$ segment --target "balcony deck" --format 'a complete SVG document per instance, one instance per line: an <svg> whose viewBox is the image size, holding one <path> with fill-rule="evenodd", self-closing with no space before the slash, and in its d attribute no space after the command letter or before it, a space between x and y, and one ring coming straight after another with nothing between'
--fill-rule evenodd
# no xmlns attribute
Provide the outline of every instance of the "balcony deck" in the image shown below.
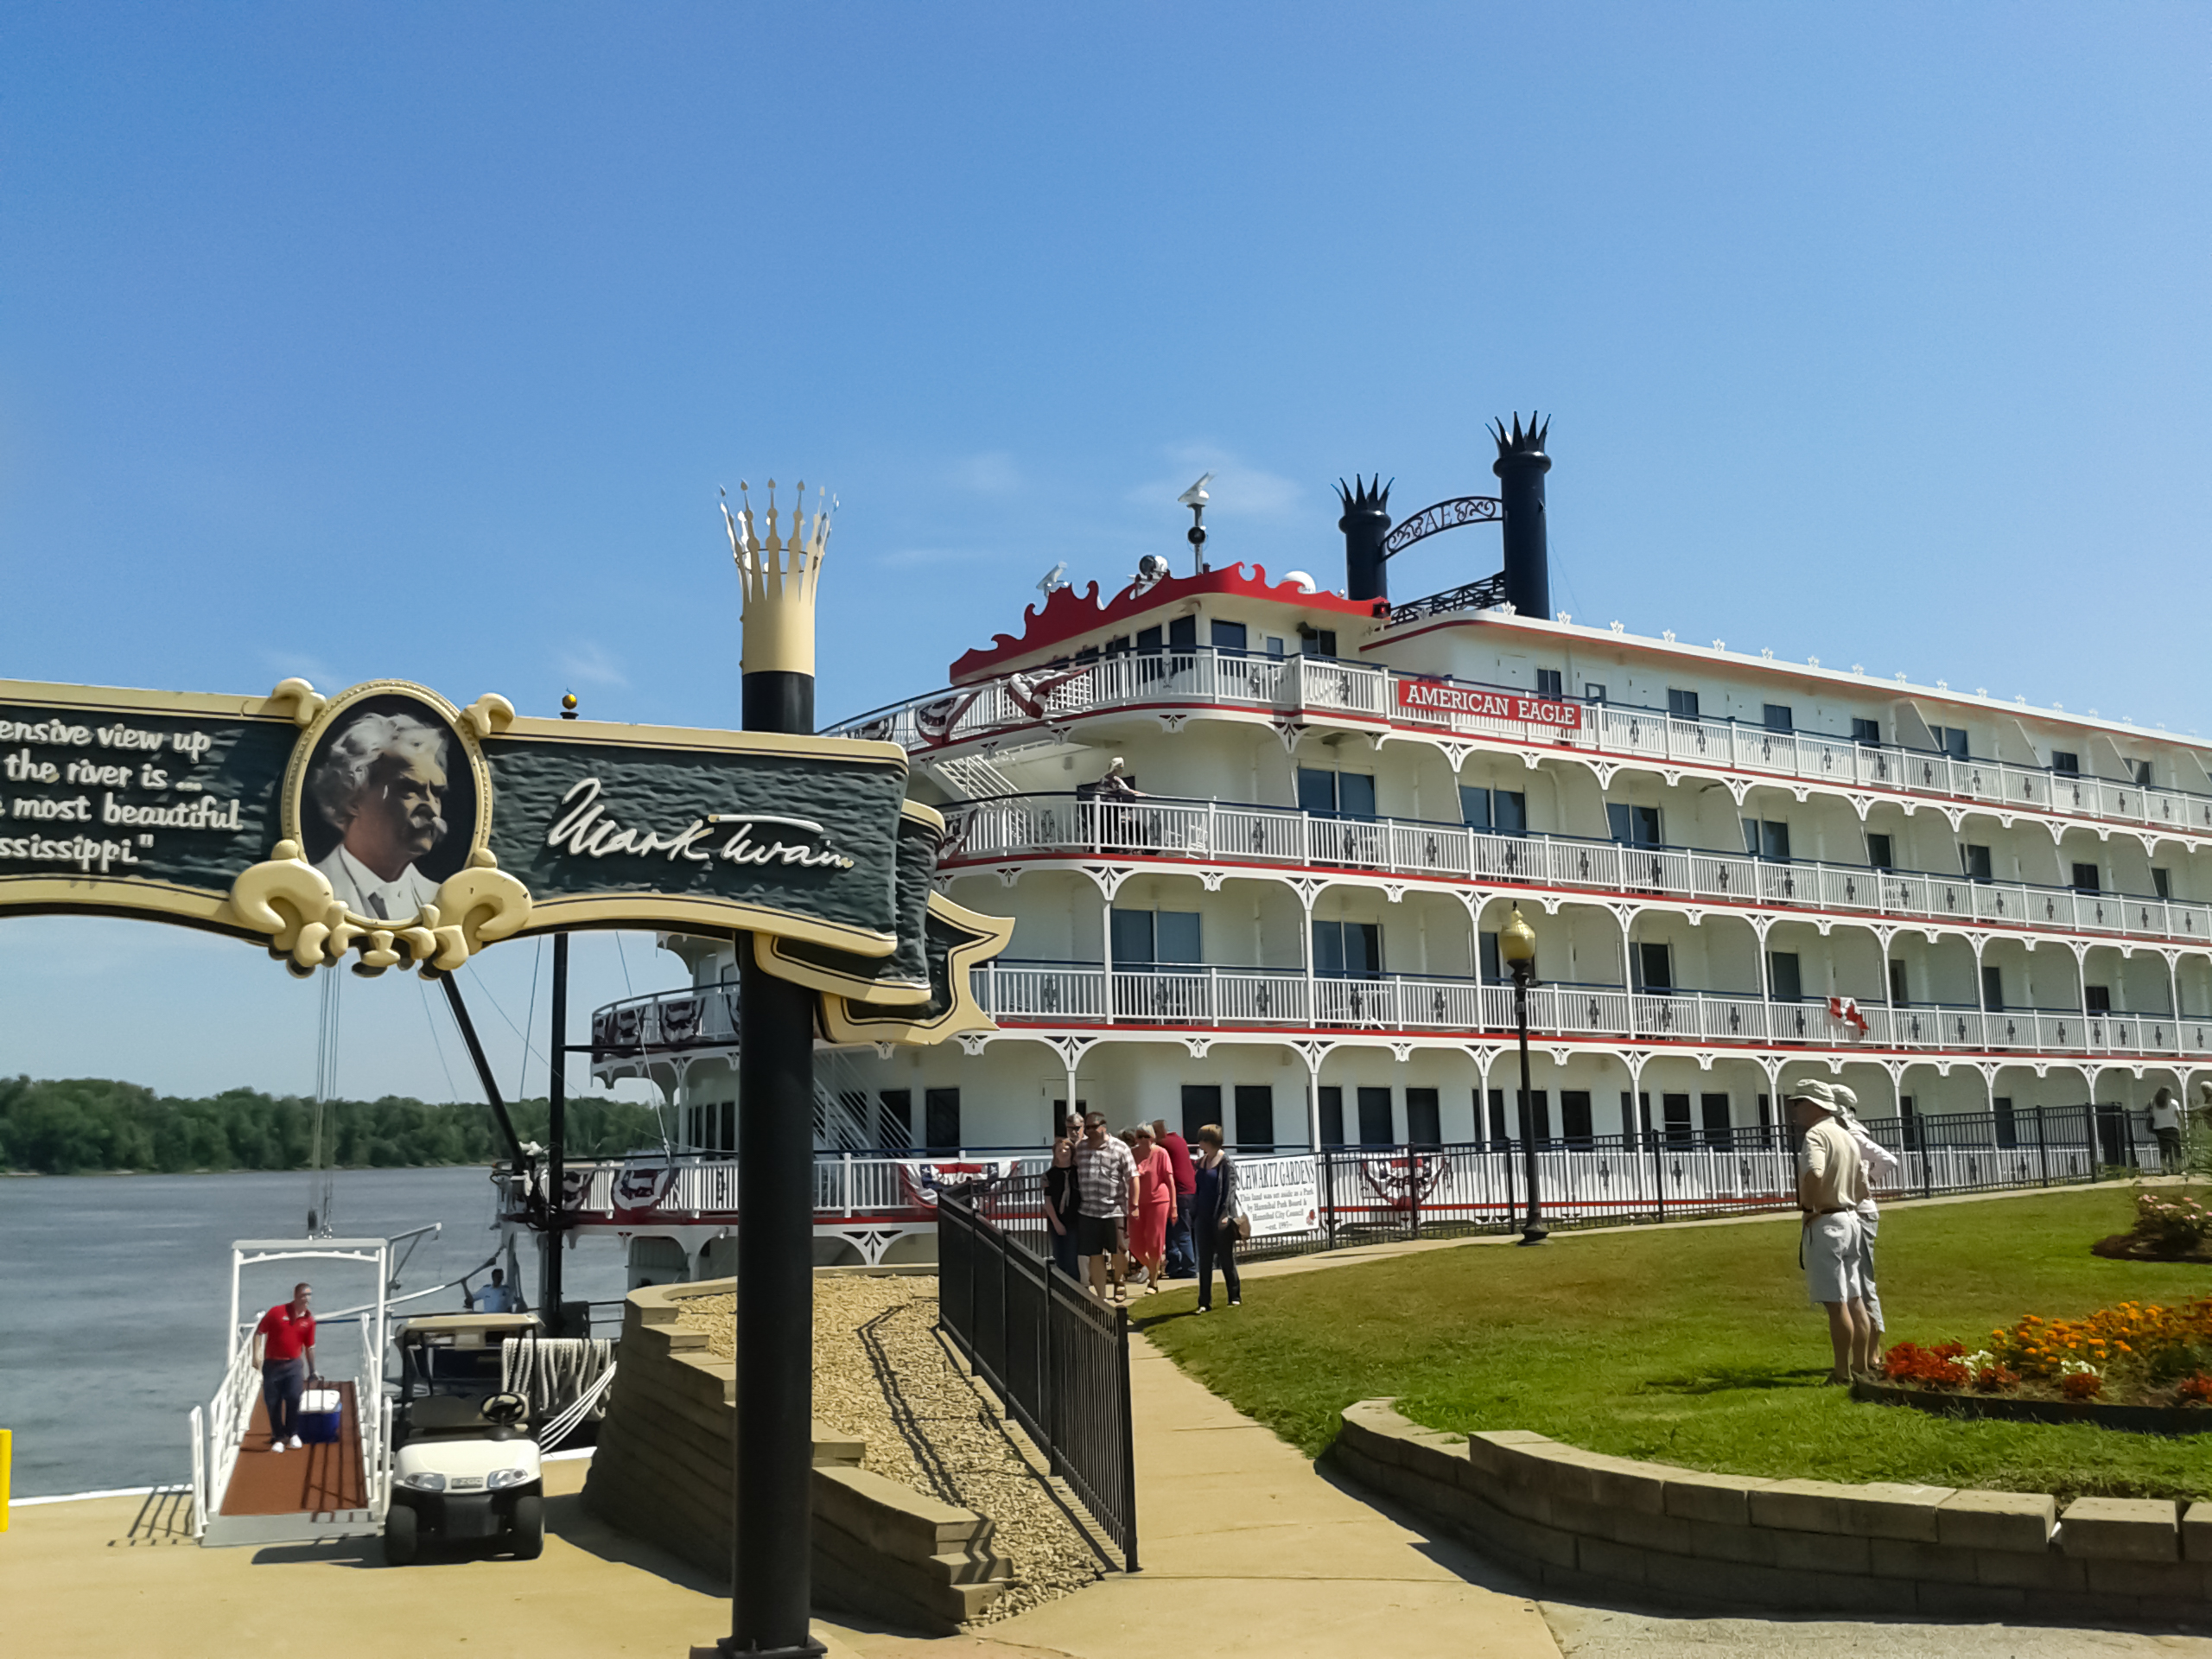
<svg viewBox="0 0 2212 1659"><path fill-rule="evenodd" d="M1327 818L1287 808L1155 798L1122 801L1050 794L1002 797L948 808L953 826L939 868L976 868L1040 859L1139 860L1218 867L1249 866L1323 875L1348 873L1618 895L1654 902L1762 907L1916 923L1937 922L2212 947L2212 904L1811 861L1780 861L1682 847L1641 847L1542 833L1510 834L1427 820Z"/></svg>
<svg viewBox="0 0 2212 1659"><path fill-rule="evenodd" d="M1686 990L1634 990L1616 985L1543 985L1530 989L1529 1015L1531 1037L1616 1043L1808 1048L1862 1053L1867 1058L1924 1052L2075 1058L2212 1058L2212 1018L2024 1009L1989 1011L1970 1007L1858 1005L1866 1032L1834 1015L1827 1001L1779 1001L1751 995ZM1359 1033L1511 1039L1517 1033L1511 986L1455 978L1409 976L1307 976L1301 970L1190 966L1108 971L1101 965L1001 961L976 970L977 1000L1001 1025L1058 1027L1107 1025L1149 1030L1272 1029L1289 1033Z"/></svg>
<svg viewBox="0 0 2212 1659"><path fill-rule="evenodd" d="M2212 1058L2212 1017L2142 1013L1858 1003L1866 1031L1832 1014L1827 1000L1770 1001L1754 995L1601 985L1537 984L1528 996L1530 1035L1552 1043L1826 1050L1875 1058L1932 1053L2081 1060ZM1109 971L1099 963L999 960L975 969L973 985L982 1007L1007 1029L1113 1028L1147 1039L1185 1032L1240 1030L1294 1037L1363 1036L1413 1040L1512 1039L1516 1031L1510 985L1436 976L1309 975L1302 969L1160 965ZM625 1001L593 1015L594 1071L603 1077L635 1074L677 1058L735 1057L735 988L706 986Z"/></svg>
<svg viewBox="0 0 2212 1659"><path fill-rule="evenodd" d="M1578 731L1459 711L1400 709L1395 681L1438 679L1330 658L1263 657L1205 649L1107 657L1065 669L1016 673L908 700L826 728L826 734L893 741L918 753L1118 712L1231 710L1297 722L1311 717L1375 729L1477 739L1649 764L1662 768L1731 773L1908 798L1935 798L2009 813L2045 814L2199 836L2212 836L2212 796L1984 759L1961 758L1808 731L1775 731L1732 721L1686 718L1613 703L1586 703ZM1470 688L1528 696L1528 688L1479 686Z"/></svg>

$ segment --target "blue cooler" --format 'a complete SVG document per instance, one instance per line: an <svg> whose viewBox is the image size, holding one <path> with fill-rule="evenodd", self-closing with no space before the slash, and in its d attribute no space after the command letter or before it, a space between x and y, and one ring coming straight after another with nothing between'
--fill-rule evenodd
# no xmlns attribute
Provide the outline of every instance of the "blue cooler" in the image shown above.
<svg viewBox="0 0 2212 1659"><path fill-rule="evenodd" d="M339 1440L342 1415L341 1396L336 1388L314 1387L303 1391L296 1419L297 1435L303 1444L332 1444Z"/></svg>

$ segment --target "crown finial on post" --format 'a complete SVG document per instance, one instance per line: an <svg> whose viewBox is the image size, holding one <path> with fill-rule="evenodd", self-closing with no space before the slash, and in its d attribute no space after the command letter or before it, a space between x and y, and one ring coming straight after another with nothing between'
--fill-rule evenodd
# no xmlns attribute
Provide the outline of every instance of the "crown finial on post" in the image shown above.
<svg viewBox="0 0 2212 1659"><path fill-rule="evenodd" d="M743 587L742 671L792 673L811 677L815 671L815 612L820 572L830 528L830 512L820 505L808 525L803 497L791 506L787 533L780 535L772 479L765 536L756 528L753 513L741 482L741 507L733 514L724 496L722 510L733 555Z"/></svg>

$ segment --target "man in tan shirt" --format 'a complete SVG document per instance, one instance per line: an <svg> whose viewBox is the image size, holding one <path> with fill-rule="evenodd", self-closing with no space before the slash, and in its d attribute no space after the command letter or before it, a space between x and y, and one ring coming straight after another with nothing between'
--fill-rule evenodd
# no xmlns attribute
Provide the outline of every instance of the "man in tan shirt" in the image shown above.
<svg viewBox="0 0 2212 1659"><path fill-rule="evenodd" d="M1791 1123L1805 1131L1798 1156L1798 1199L1803 1219L1800 1255L1810 1300L1827 1309L1833 1350L1832 1384L1847 1384L1872 1340L1872 1323L1865 1301L1859 1207L1871 1192L1859 1147L1840 1120L1840 1108L1827 1084L1809 1079L1794 1087L1785 1096Z"/></svg>

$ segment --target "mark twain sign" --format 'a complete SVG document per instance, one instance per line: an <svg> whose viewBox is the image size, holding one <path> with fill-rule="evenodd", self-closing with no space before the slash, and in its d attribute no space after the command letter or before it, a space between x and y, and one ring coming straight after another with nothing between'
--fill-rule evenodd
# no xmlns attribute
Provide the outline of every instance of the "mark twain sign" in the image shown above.
<svg viewBox="0 0 2212 1659"><path fill-rule="evenodd" d="M944 823L931 809L905 801L906 757L894 744L796 736L524 719L497 696L460 709L418 685L372 681L327 699L291 679L264 697L226 697L0 681L0 912L68 912L156 917L262 941L300 974L357 954L356 972L404 966L448 972L487 943L534 933L617 925L752 933L763 967L824 993L823 1022L832 1038L914 1040L986 1024L967 995L967 968L1004 946L1007 925L956 907L930 888Z"/></svg>

